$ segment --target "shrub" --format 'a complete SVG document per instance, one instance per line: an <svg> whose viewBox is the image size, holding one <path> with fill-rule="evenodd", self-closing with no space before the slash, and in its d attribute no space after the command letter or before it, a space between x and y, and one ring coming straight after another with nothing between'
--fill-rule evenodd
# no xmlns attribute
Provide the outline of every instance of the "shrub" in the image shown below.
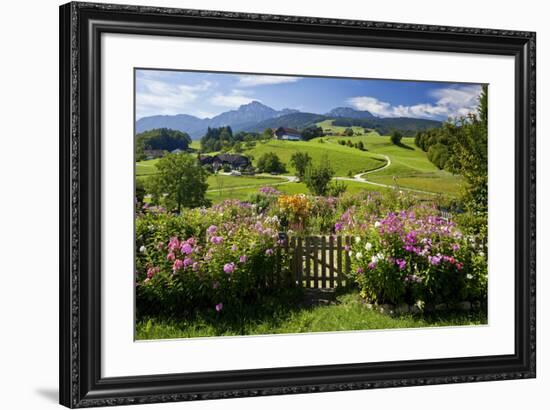
<svg viewBox="0 0 550 410"><path fill-rule="evenodd" d="M257 165L258 172L278 173L282 173L286 172L285 166L274 152L269 152L262 155L258 160Z"/></svg>
<svg viewBox="0 0 550 410"><path fill-rule="evenodd" d="M428 304L451 303L467 300L474 301L486 301L487 263L485 254L472 236L464 236L454 223L448 222L437 216L426 207L417 207L410 211L390 212L384 217L370 220L361 236L356 236L354 243L349 251L353 267L352 278L359 286L362 296L370 301L378 303L414 303L420 301Z"/></svg>
<svg viewBox="0 0 550 410"><path fill-rule="evenodd" d="M136 293L138 314L162 313L167 314L186 314L198 309L207 309L220 312L227 309L235 309L242 304L248 303L269 290L265 285L278 273L276 259L282 244L278 238L278 219L264 216L259 218L251 205L237 201L228 201L208 209L187 210L178 216L155 210L148 210L137 217L136 224L136 270L137 282ZM286 275L282 267L280 275Z"/></svg>

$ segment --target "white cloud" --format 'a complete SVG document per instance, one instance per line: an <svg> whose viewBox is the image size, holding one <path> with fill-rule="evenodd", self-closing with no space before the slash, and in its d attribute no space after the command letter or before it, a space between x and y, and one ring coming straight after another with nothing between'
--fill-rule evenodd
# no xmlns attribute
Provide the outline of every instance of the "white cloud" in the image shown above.
<svg viewBox="0 0 550 410"><path fill-rule="evenodd" d="M210 98L210 103L218 106L232 108L237 108L242 105L247 104L253 101L258 101L260 100L251 97L249 92L241 91L243 90L234 89L228 94L218 94Z"/></svg>
<svg viewBox="0 0 550 410"><path fill-rule="evenodd" d="M270 85L288 83L292 83L300 80L300 77L280 76L274 76L252 75L240 75L239 78L238 85L241 87L252 87L264 85Z"/></svg>
<svg viewBox="0 0 550 410"><path fill-rule="evenodd" d="M478 103L478 98L482 88L478 85L466 85L443 88L434 90L429 94L438 100L433 104L426 103L411 105L393 105L389 103L370 96L361 96L349 98L347 102L356 109L368 111L375 115L382 117L406 117L429 118L441 118L462 116L475 111Z"/></svg>
<svg viewBox="0 0 550 410"><path fill-rule="evenodd" d="M136 94L136 114L137 118L154 115L169 115L180 114L185 110L189 113L190 104L197 99L200 93L206 91L212 86L211 82L206 81L196 84L191 85L181 84L174 84L149 78L142 78L138 79L138 90Z"/></svg>

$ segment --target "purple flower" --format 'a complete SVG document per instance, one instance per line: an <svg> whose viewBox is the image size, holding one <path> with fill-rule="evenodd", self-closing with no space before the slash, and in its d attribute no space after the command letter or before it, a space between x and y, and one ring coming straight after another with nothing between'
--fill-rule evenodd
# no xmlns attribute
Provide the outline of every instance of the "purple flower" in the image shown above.
<svg viewBox="0 0 550 410"><path fill-rule="evenodd" d="M186 243L183 243L181 247L181 252L187 255L193 252L193 248L190 244Z"/></svg>
<svg viewBox="0 0 550 410"><path fill-rule="evenodd" d="M219 312L223 309L223 303L219 302L221 303L216 304L215 307L216 311Z"/></svg>
<svg viewBox="0 0 550 410"><path fill-rule="evenodd" d="M183 263L184 268L186 268L191 265L193 264L193 262L191 258L185 258L183 262Z"/></svg>
<svg viewBox="0 0 550 410"><path fill-rule="evenodd" d="M266 256L272 256L274 251L272 251L274 250L270 248L266 250L265 253Z"/></svg>
<svg viewBox="0 0 550 410"><path fill-rule="evenodd" d="M344 250L347 252L351 250L349 249L351 249L349 245L345 245L344 248Z"/></svg>
<svg viewBox="0 0 550 410"><path fill-rule="evenodd" d="M223 237L219 236L213 236L212 238L211 236L210 242L214 244L219 244L223 242Z"/></svg>
<svg viewBox="0 0 550 410"><path fill-rule="evenodd" d="M225 264L223 269L225 273L229 274L234 272L235 270L235 265L232 261L231 263L227 263Z"/></svg>
<svg viewBox="0 0 550 410"><path fill-rule="evenodd" d="M376 268L376 263L374 262L370 262L367 266L368 268L372 270Z"/></svg>
<svg viewBox="0 0 550 410"><path fill-rule="evenodd" d="M358 267L357 269L357 273L360 274L364 273L364 269L362 267Z"/></svg>
<svg viewBox="0 0 550 410"><path fill-rule="evenodd" d="M397 264L400 270L406 269L405 268L407 263L406 262L404 259L396 259L395 263Z"/></svg>
<svg viewBox="0 0 550 410"><path fill-rule="evenodd" d="M217 226L213 225L212 225L207 228L207 232L209 235L213 235L217 230Z"/></svg>
<svg viewBox="0 0 550 410"><path fill-rule="evenodd" d="M239 260L241 264L242 263L246 263L247 259L247 256L245 255L241 255Z"/></svg>
<svg viewBox="0 0 550 410"><path fill-rule="evenodd" d="M453 252L454 251L458 251L460 249L460 245L455 243L455 244L452 245Z"/></svg>
<svg viewBox="0 0 550 410"><path fill-rule="evenodd" d="M334 227L335 231L337 232L341 230L342 230L342 224L340 223L336 223Z"/></svg>
<svg viewBox="0 0 550 410"><path fill-rule="evenodd" d="M442 257L441 255L438 255L434 256L429 256L428 259L430 263L431 264L435 266L439 265L441 261Z"/></svg>

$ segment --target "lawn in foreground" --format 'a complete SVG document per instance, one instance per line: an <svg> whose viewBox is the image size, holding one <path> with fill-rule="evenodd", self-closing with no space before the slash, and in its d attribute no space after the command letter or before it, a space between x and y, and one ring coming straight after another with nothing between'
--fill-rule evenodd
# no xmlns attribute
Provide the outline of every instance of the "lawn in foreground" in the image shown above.
<svg viewBox="0 0 550 410"><path fill-rule="evenodd" d="M487 323L486 312L439 312L427 315L414 315L410 314L395 316L386 315L369 309L361 300L357 292L353 291L339 296L337 304L321 306L300 307L301 295L297 289L275 297L265 297L261 303L247 304L231 312L230 307L226 307L219 313L214 311L195 315L192 319L175 319L143 318L136 323L136 340L220 336L256 335L337 331L432 327L445 326L478 325Z"/></svg>

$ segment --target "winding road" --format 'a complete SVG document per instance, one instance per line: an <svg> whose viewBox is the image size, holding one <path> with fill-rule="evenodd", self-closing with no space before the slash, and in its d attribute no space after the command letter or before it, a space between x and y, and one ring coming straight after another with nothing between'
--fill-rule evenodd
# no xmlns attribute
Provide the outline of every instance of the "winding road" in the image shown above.
<svg viewBox="0 0 550 410"><path fill-rule="evenodd" d="M381 187L388 188L394 188L393 185L384 184L370 181L363 176L375 173L383 170L391 166L391 158L386 155L379 154L383 156L386 161L385 165L379 168L369 171L357 174L352 177L334 177L335 180L351 181L368 184ZM432 195L438 195L437 193L415 189L403 187L399 187L400 190Z"/></svg>

